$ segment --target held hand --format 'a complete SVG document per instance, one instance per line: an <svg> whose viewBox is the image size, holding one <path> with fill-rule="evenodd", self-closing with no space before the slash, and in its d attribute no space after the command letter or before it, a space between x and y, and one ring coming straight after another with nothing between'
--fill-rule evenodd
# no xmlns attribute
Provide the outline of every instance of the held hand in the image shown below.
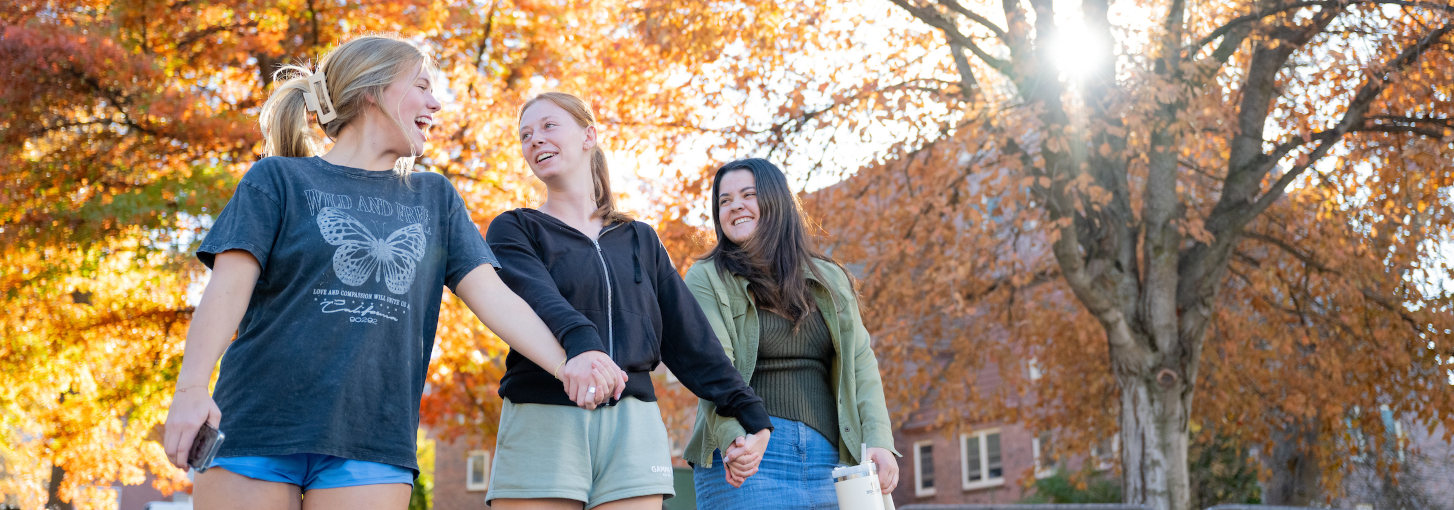
<svg viewBox="0 0 1454 510"><path fill-rule="evenodd" d="M726 482L734 488L740 488L750 474L749 470L736 466L731 462L734 458L732 454L734 451L740 453L746 444L746 437L740 436L733 441L731 446L723 454L721 459L725 475Z"/></svg>
<svg viewBox="0 0 1454 510"><path fill-rule="evenodd" d="M896 460L893 454L886 449L882 448L873 447L868 449L868 459L875 463L882 492L886 494L892 493L896 487L899 479L899 468Z"/></svg>
<svg viewBox="0 0 1454 510"><path fill-rule="evenodd" d="M220 411L203 384L181 388L175 393L165 423L163 445L168 458L177 468L188 469L187 458L191 450L191 446L201 426L204 422L216 427L220 424Z"/></svg>
<svg viewBox="0 0 1454 510"><path fill-rule="evenodd" d="M602 398L602 402L610 400L618 400L627 389L627 382L630 377L626 371L622 371L621 366L616 366L616 363L609 356L604 359L590 363L590 368L596 372L596 376L605 380L606 384L606 388L616 388L608 391L611 397L607 398Z"/></svg>
<svg viewBox="0 0 1454 510"><path fill-rule="evenodd" d="M591 363L591 381L586 391L586 397L593 406L600 406L611 400L613 395L612 388L616 386L621 386L616 378L611 376L615 374L614 365L604 366L599 359Z"/></svg>
<svg viewBox="0 0 1454 510"><path fill-rule="evenodd" d="M580 354L566 362L559 375L564 384L567 395L580 407L590 410L614 397L618 397L624 389L626 376L609 357L606 353L599 351L590 351Z"/></svg>
<svg viewBox="0 0 1454 510"><path fill-rule="evenodd" d="M763 429L757 433L737 438L723 455L723 460L727 482L734 487L740 487L751 476L757 472L769 441L771 430Z"/></svg>
<svg viewBox="0 0 1454 510"><path fill-rule="evenodd" d="M737 464L726 464L726 478L729 484L735 488L739 488L747 481L745 480L757 472L759 465L744 467Z"/></svg>

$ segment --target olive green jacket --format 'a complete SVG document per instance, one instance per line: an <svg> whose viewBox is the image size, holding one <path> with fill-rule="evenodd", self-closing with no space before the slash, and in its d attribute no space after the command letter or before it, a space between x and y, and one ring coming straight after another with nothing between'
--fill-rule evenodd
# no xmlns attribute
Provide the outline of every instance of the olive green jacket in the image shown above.
<svg viewBox="0 0 1454 510"><path fill-rule="evenodd" d="M862 322L856 297L848 276L840 267L829 261L814 259L815 267L826 281L821 281L810 271L808 277L817 305L829 330L837 356L831 368L833 388L836 394L839 426L839 459L846 464L858 464L861 443L894 452L892 431L876 359L870 347L870 337ZM747 290L748 280L733 276L723 277L712 259L696 262L688 271L685 280L726 352L745 381L751 381L756 365L760 330L757 310ZM692 436L683 454L685 459L697 466L710 467L715 449L726 451L733 441L747 433L736 420L718 415L712 402L701 399Z"/></svg>

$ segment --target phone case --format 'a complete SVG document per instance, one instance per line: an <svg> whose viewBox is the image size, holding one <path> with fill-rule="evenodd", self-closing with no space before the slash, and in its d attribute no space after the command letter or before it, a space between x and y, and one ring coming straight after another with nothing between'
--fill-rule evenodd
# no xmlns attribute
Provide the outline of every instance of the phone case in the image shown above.
<svg viewBox="0 0 1454 510"><path fill-rule="evenodd" d="M204 422L192 444L187 463L198 472L205 472L211 465L219 449L222 442L225 438L225 434L212 427Z"/></svg>

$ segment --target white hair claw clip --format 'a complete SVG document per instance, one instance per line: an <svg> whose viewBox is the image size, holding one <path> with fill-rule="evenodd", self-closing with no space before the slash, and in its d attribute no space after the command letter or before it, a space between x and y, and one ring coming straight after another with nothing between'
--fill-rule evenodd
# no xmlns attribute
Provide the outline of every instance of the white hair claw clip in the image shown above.
<svg viewBox="0 0 1454 510"><path fill-rule="evenodd" d="M329 94L325 74L320 70L313 73L307 77L307 89L304 96L306 105L309 110L317 113L320 125L325 125L337 118L337 113Z"/></svg>

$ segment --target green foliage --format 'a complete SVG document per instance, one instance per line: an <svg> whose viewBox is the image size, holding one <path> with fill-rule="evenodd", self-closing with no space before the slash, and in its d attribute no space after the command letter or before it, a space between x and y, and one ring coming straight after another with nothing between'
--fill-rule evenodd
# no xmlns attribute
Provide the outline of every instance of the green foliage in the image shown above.
<svg viewBox="0 0 1454 510"><path fill-rule="evenodd" d="M1261 504L1261 487L1258 480L1258 470L1254 460L1249 456L1246 444L1205 429L1190 445L1188 454L1191 489L1191 507L1196 508L1206 508L1221 504Z"/></svg>
<svg viewBox="0 0 1454 510"><path fill-rule="evenodd" d="M1121 485L1100 473L1087 472L1069 473L1064 470L1058 470L1052 476L1035 480L1030 495L1023 498L1019 503L1034 504L1099 503L1123 503Z"/></svg>
<svg viewBox="0 0 1454 510"><path fill-rule="evenodd" d="M436 441L426 436L424 429L420 427L416 443L416 455L420 472L414 483L409 504L409 510L429 510L432 506L434 482Z"/></svg>

